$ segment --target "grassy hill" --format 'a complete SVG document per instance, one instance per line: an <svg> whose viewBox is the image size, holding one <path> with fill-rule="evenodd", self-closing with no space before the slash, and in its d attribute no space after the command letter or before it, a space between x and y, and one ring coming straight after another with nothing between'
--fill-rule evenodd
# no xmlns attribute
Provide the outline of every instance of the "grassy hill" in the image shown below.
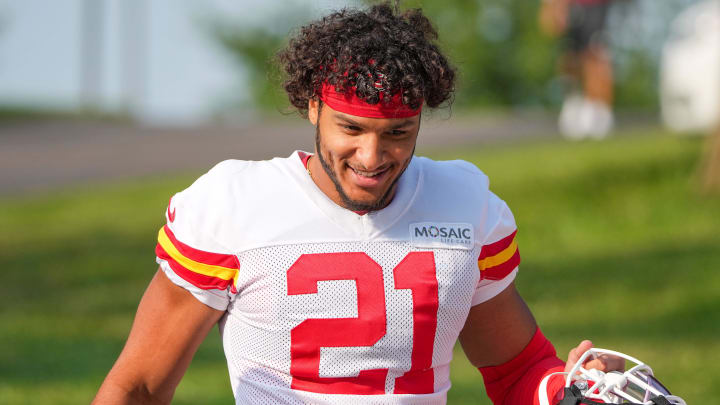
<svg viewBox="0 0 720 405"><path fill-rule="evenodd" d="M550 140L430 153L435 158L462 158L474 162L490 176L492 189L509 203L517 218L519 244L523 259L518 285L546 334L555 344L562 357L583 338L591 338L597 346L623 351L648 362L665 383L692 404L720 396L720 388L711 383L720 375L720 339L720 198L698 195L693 176L702 145L699 139L676 139L663 134L635 133L601 142L573 143ZM58 403L62 404L88 403L123 346L140 296L156 269L153 250L169 195L187 186L200 173L189 173L175 177L75 188L53 193L1 198L0 202L0 404ZM213 332L202 346L178 390L174 404L229 404L232 400L218 332ZM481 388L480 377L457 350L448 404L489 404Z"/></svg>

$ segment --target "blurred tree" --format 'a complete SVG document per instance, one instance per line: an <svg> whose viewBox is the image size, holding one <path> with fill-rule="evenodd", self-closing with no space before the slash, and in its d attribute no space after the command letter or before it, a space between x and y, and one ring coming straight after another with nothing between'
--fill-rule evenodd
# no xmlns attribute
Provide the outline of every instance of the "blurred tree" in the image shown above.
<svg viewBox="0 0 720 405"><path fill-rule="evenodd" d="M684 8L700 0L615 0L608 16L608 32L613 60L615 80L616 106L623 108L659 108L659 97L658 93L660 61L662 49L670 33L670 23Z"/></svg>
<svg viewBox="0 0 720 405"><path fill-rule="evenodd" d="M561 46L556 41L541 34L537 22L537 14L540 1L514 0L400 0L401 9L421 7L434 23L439 33L440 44L460 70L455 105L460 108L480 106L520 106L557 105L562 101L563 85L556 78L555 62ZM670 0L659 2L652 0L625 0L617 2L609 25L616 70L616 105L621 108L628 107L657 108L657 62L668 22L681 6L696 0ZM306 8L299 7L296 1L291 5L278 6L273 20L247 25L224 21L217 25L215 33L221 43L249 73L248 82L253 103L260 109L284 109L287 103L280 87L281 76L271 59L287 40L289 27L295 27L313 18ZM367 4L377 4L380 0L363 0Z"/></svg>
<svg viewBox="0 0 720 405"><path fill-rule="evenodd" d="M540 35L536 23L537 3L524 0L457 0L450 3L442 0L410 0L401 2L403 8L421 7L434 23L439 33L440 43L460 70L456 103L458 107L497 105L535 105L552 101L552 94L547 87L554 75L553 41ZM378 1L367 1L371 4Z"/></svg>
<svg viewBox="0 0 720 405"><path fill-rule="evenodd" d="M239 20L222 15L212 17L203 22L211 34L237 63L239 71L245 74L244 81L249 91L246 107L257 110L286 110L289 104L282 88L282 74L274 59L275 54L287 43L291 30L312 19L311 10L302 4L301 0L292 0L269 6L263 15Z"/></svg>
<svg viewBox="0 0 720 405"><path fill-rule="evenodd" d="M248 30L220 29L216 31L217 37L229 52L248 72L247 83L250 93L250 98L255 106L261 109L282 109L287 102L281 87L280 73L277 67L272 61L272 56L283 46L285 36L257 28Z"/></svg>

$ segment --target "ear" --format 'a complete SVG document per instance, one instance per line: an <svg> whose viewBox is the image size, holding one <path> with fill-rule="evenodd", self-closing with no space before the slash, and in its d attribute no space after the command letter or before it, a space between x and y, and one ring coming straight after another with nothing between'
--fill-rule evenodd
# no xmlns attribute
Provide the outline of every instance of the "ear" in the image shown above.
<svg viewBox="0 0 720 405"><path fill-rule="evenodd" d="M317 126L318 122L319 114L319 101L316 99L312 98L308 100L308 118L310 122L311 122L313 126Z"/></svg>

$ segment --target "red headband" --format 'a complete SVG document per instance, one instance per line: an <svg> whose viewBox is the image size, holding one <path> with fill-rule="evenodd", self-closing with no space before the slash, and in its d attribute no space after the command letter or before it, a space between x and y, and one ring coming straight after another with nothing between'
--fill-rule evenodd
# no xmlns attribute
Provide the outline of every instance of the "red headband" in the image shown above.
<svg viewBox="0 0 720 405"><path fill-rule="evenodd" d="M351 87L346 91L342 93L336 91L334 86L324 82L320 90L319 98L333 109L348 114L361 117L376 118L402 118L411 117L419 114L421 110L421 106L416 109L411 109L408 105L402 104L401 91L395 92L388 102L384 101L384 93L380 92L379 96L381 100L376 104L369 104L361 98L356 95L356 86Z"/></svg>

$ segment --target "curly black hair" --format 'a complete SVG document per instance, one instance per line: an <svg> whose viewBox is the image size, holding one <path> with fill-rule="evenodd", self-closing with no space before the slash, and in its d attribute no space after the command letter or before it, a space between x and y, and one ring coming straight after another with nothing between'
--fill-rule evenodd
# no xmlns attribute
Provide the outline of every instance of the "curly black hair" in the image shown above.
<svg viewBox="0 0 720 405"><path fill-rule="evenodd" d="M387 4L374 5L368 11L344 9L301 27L297 35L290 39L288 46L276 55L287 76L283 86L291 103L303 116L307 116L308 100L317 98L321 86L325 82L335 86L336 91L343 92L355 86L356 95L370 104L378 104L380 91L384 93L383 99L387 100L398 91L402 91L402 103L416 110L424 101L428 107L434 108L451 99L454 89L456 71L436 45L437 33L430 22L420 9L407 10L401 14L393 11L393 7Z"/></svg>

